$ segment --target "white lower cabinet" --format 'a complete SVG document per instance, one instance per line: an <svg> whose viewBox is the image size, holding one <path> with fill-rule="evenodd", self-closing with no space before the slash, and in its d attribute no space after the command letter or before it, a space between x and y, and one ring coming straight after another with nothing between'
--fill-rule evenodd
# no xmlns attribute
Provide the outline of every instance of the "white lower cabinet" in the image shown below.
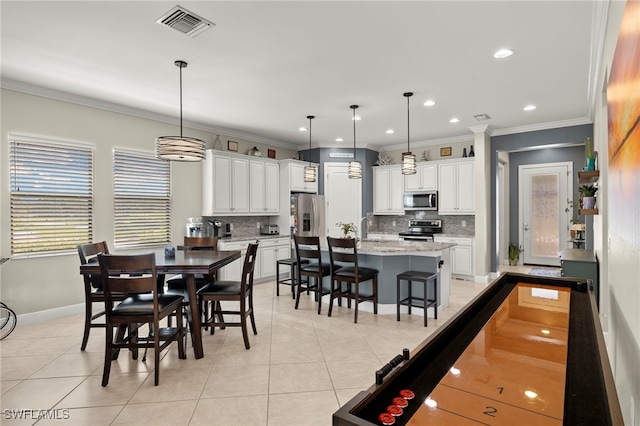
<svg viewBox="0 0 640 426"><path fill-rule="evenodd" d="M451 243L458 244L451 248L451 274L473 279L474 274L473 261L473 238L469 237L436 237L434 237L434 242Z"/></svg>
<svg viewBox="0 0 640 426"><path fill-rule="evenodd" d="M276 261L290 257L290 247L289 238L284 237L282 238L276 238L260 239L256 262L254 272L254 280L270 278L276 275ZM218 279L240 281L248 244L255 241L255 239L227 242L223 241L218 243L219 250L241 250L241 258L222 268L218 273Z"/></svg>

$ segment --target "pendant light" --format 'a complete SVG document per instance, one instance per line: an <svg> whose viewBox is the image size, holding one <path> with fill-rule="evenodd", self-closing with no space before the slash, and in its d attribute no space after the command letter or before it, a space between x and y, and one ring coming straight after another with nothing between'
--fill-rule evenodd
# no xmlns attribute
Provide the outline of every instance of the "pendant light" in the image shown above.
<svg viewBox="0 0 640 426"><path fill-rule="evenodd" d="M402 153L402 162L401 169L403 175L409 175L416 174L416 156L411 153L409 143L410 145L410 107L409 109L410 97L414 94L411 92L406 92L402 95L407 98L407 121L408 125L407 136L407 152Z"/></svg>
<svg viewBox="0 0 640 426"><path fill-rule="evenodd" d="M309 163L309 165L305 166L304 171L304 182L316 182L316 167ZM309 119L309 157L310 159L311 143L311 135L312 137L311 128L311 120L315 118L314 116L310 115L306 117Z"/></svg>
<svg viewBox="0 0 640 426"><path fill-rule="evenodd" d="M160 136L155 140L156 157L160 159L178 161L201 161L205 155L205 142L199 139L188 137L182 135L182 69L187 67L188 63L177 59L174 63L180 70L180 136Z"/></svg>
<svg viewBox="0 0 640 426"><path fill-rule="evenodd" d="M362 179L362 164L356 160L356 110L358 107L358 105L351 105L350 107L353 111L353 132L354 136L353 139L354 143L353 148L353 161L349 162L348 167L348 177L351 179Z"/></svg>

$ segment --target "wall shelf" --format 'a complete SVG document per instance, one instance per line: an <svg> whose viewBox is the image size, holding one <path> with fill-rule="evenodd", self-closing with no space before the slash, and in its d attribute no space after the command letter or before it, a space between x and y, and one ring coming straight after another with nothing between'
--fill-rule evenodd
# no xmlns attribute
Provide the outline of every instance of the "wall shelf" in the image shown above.
<svg viewBox="0 0 640 426"><path fill-rule="evenodd" d="M599 214L599 210L597 209L579 209L579 214L582 215L595 215Z"/></svg>
<svg viewBox="0 0 640 426"><path fill-rule="evenodd" d="M598 180L600 175L600 171L598 170L594 170L596 171L586 171L578 172L578 182L579 184L583 184L596 183Z"/></svg>

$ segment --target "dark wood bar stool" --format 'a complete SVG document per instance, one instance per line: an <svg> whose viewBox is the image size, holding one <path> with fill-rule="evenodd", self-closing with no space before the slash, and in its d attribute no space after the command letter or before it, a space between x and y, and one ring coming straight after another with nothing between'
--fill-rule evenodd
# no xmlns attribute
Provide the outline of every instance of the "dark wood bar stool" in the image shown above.
<svg viewBox="0 0 640 426"><path fill-rule="evenodd" d="M296 272L298 264L298 260L295 258L289 258L287 259L283 259L276 261L276 295L279 296L279 285L282 284L291 286L291 291L292 299L295 299ZM290 277L288 278L280 279L280 265L289 266L290 268ZM309 260L305 259L301 259L300 262L302 264L310 264Z"/></svg>
<svg viewBox="0 0 640 426"><path fill-rule="evenodd" d="M408 313L411 314L411 307L419 307L424 309L424 326L427 327L427 309L432 306L434 310L434 318L437 319L437 301L438 297L437 280L437 273L418 271L407 271L397 275L397 321L400 321L400 306L404 305L408 306ZM421 282L424 286L424 298L412 296L412 282ZM401 288L401 281L408 281L408 297L400 300ZM433 285L433 299L428 299L428 289L429 285Z"/></svg>

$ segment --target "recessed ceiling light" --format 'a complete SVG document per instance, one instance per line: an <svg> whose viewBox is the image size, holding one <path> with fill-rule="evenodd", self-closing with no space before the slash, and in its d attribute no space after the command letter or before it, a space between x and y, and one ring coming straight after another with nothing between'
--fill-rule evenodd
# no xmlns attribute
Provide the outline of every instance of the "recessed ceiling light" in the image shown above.
<svg viewBox="0 0 640 426"><path fill-rule="evenodd" d="M452 123L458 123L460 120L459 119L454 117L455 118L450 119L449 122Z"/></svg>
<svg viewBox="0 0 640 426"><path fill-rule="evenodd" d="M536 109L537 107L534 105L528 105L523 108L526 111L532 111Z"/></svg>
<svg viewBox="0 0 640 426"><path fill-rule="evenodd" d="M337 142L343 142L343 138L339 137L334 140Z"/></svg>
<svg viewBox="0 0 640 426"><path fill-rule="evenodd" d="M305 127L300 127L298 130L302 132L305 132L309 130Z"/></svg>
<svg viewBox="0 0 640 426"><path fill-rule="evenodd" d="M389 129L384 133L389 134L393 134L396 132L392 129Z"/></svg>
<svg viewBox="0 0 640 426"><path fill-rule="evenodd" d="M436 104L435 101L431 100L428 100L424 102L424 106L434 106Z"/></svg>
<svg viewBox="0 0 640 426"><path fill-rule="evenodd" d="M353 117L352 120L358 121L362 119L362 117L356 115L356 116Z"/></svg>
<svg viewBox="0 0 640 426"><path fill-rule="evenodd" d="M493 57L497 59L502 59L510 56L514 53L512 50L508 49L500 49L494 53Z"/></svg>

